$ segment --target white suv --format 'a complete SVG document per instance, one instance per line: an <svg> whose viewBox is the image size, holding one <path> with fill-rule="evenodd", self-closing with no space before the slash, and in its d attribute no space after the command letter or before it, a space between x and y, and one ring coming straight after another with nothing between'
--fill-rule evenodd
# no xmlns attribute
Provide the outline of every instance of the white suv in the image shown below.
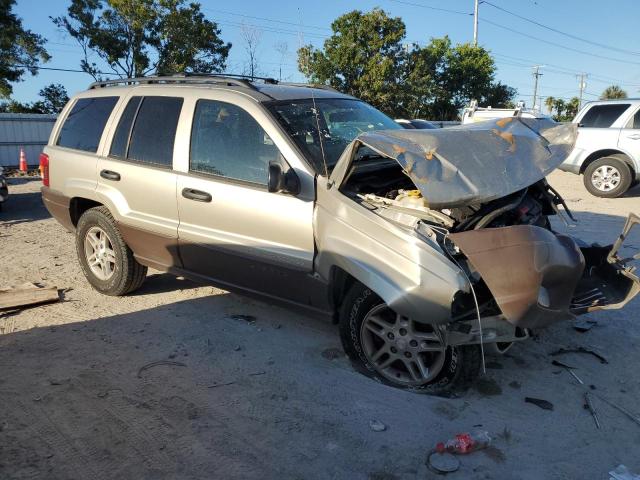
<svg viewBox="0 0 640 480"><path fill-rule="evenodd" d="M640 99L626 99L590 102L579 111L573 122L579 125L578 139L572 152L559 168L565 171L584 175L584 183L587 190L595 196L610 198L619 197L640 181Z"/></svg>

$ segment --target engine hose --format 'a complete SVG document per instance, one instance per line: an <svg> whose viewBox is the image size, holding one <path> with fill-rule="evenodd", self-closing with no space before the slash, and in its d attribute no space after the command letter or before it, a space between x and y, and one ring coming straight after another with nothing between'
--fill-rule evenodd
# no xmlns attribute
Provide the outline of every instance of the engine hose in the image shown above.
<svg viewBox="0 0 640 480"><path fill-rule="evenodd" d="M504 206L489 213L481 218L475 226L473 230L477 230L486 226L492 221L502 214L515 208L519 206L522 201L527 193L528 189L525 189L520 197L515 201Z"/></svg>

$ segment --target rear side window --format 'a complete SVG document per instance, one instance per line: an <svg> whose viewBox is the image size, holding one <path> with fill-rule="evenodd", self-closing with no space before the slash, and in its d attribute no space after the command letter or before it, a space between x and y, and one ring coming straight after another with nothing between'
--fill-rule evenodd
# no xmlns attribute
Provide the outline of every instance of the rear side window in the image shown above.
<svg viewBox="0 0 640 480"><path fill-rule="evenodd" d="M67 117L62 127L56 143L59 146L96 153L97 151L102 134L106 123L119 97L97 97L79 99L74 105Z"/></svg>
<svg viewBox="0 0 640 480"><path fill-rule="evenodd" d="M627 123L629 124L625 127L627 128L636 129L640 129L640 110L638 110L634 115L632 119Z"/></svg>
<svg viewBox="0 0 640 480"><path fill-rule="evenodd" d="M608 105L595 105L589 109L580 122L580 125L584 127L595 128L609 128L618 118L623 112L627 110L630 104L612 104Z"/></svg>
<svg viewBox="0 0 640 480"><path fill-rule="evenodd" d="M149 97L132 97L122 114L115 132L110 151L111 156L132 161L172 168L173 149L178 122L183 102L183 98L173 97L147 96Z"/></svg>
<svg viewBox="0 0 640 480"><path fill-rule="evenodd" d="M110 155L115 157L126 158L128 142L134 119L141 101L142 97L133 97L128 103L119 121L112 143L110 150Z"/></svg>

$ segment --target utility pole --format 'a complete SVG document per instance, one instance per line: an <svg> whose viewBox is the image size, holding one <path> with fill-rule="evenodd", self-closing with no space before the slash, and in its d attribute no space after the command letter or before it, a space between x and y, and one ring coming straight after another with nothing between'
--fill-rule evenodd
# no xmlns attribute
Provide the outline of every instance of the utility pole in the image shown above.
<svg viewBox="0 0 640 480"><path fill-rule="evenodd" d="M474 46L477 46L478 42L478 22L479 4L479 0L475 0L474 5L474 31L473 36Z"/></svg>
<svg viewBox="0 0 640 480"><path fill-rule="evenodd" d="M576 76L580 79L579 88L579 101L578 110L580 110L582 106L582 102L584 91L586 87L586 82L585 80L588 74L582 73L581 74Z"/></svg>
<svg viewBox="0 0 640 480"><path fill-rule="evenodd" d="M533 108L535 111L536 107L537 100L538 86L538 81L539 77L543 75L543 74L539 72L541 65L536 65L535 64L534 69L533 75L535 79L534 83L533 102Z"/></svg>

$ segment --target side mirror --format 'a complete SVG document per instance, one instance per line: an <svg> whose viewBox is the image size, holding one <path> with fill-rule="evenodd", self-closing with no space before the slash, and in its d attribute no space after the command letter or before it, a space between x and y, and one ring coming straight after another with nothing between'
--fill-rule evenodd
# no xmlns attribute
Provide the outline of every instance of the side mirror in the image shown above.
<svg viewBox="0 0 640 480"><path fill-rule="evenodd" d="M273 161L268 164L268 191L274 193L283 192L296 195L300 192L300 183L298 177L293 169L289 168L286 172L284 172L280 163Z"/></svg>

